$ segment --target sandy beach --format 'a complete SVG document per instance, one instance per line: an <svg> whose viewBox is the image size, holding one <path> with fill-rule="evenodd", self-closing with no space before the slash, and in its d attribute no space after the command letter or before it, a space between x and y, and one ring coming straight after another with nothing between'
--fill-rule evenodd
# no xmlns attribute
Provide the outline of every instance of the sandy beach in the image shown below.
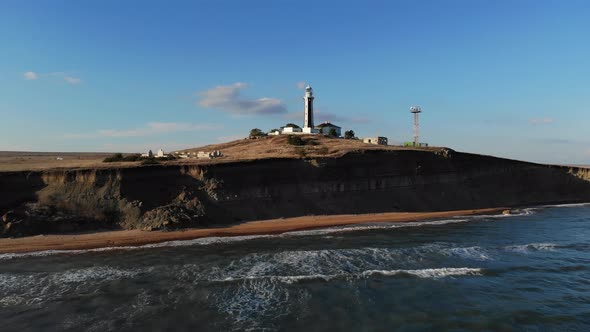
<svg viewBox="0 0 590 332"><path fill-rule="evenodd" d="M254 221L228 227L199 229L189 229L174 231L141 231L137 230L121 231L115 231L66 235L45 235L17 238L0 239L0 253L19 253L50 250L73 250L90 249L106 247L115 247L136 246L170 241L195 239L199 238L250 235L278 234L286 232L356 224L388 222L408 222L471 215L500 213L507 208L490 208L484 209L435 212L401 212L355 215L309 216L295 218Z"/></svg>

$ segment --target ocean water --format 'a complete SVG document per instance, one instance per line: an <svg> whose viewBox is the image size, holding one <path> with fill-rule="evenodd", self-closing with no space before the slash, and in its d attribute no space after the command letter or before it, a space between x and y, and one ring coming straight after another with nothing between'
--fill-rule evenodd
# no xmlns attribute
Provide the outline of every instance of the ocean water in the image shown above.
<svg viewBox="0 0 590 332"><path fill-rule="evenodd" d="M107 249L66 253L53 251L22 255L0 255L0 331L132 331L188 330L201 331L469 331L590 331L590 204L524 209L516 216L480 216L455 218L426 223L362 225L291 233L282 235L200 239L119 250Z"/></svg>

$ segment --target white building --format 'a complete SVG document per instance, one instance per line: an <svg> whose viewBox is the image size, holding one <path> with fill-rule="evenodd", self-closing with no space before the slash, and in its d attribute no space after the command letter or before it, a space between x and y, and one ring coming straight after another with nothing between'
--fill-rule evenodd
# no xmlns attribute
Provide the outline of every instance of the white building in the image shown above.
<svg viewBox="0 0 590 332"><path fill-rule="evenodd" d="M141 154L141 157L152 158L154 157L152 150L150 150L146 153Z"/></svg>
<svg viewBox="0 0 590 332"><path fill-rule="evenodd" d="M285 134L302 133L302 129L300 127L289 124L284 127L281 128L281 133Z"/></svg>
<svg viewBox="0 0 590 332"><path fill-rule="evenodd" d="M141 154L141 157L152 158L161 158L168 157L168 155L163 152L165 151L161 148L160 148L155 156L152 151L153 150L150 150L146 153Z"/></svg>
<svg viewBox="0 0 590 332"><path fill-rule="evenodd" d="M269 132L268 135L275 136L275 135L279 135L281 134L281 130L273 130Z"/></svg>
<svg viewBox="0 0 590 332"><path fill-rule="evenodd" d="M202 159L209 159L221 157L224 155L219 150L215 150L213 151L207 152L203 151L199 151L197 154L197 158Z"/></svg>

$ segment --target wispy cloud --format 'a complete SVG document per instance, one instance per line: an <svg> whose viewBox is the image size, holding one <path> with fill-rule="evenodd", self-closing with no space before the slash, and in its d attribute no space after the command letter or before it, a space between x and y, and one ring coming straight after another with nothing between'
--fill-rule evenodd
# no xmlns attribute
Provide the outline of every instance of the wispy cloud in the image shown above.
<svg viewBox="0 0 590 332"><path fill-rule="evenodd" d="M58 78L72 85L76 85L81 83L82 81L80 78L72 76L66 73L62 72L41 73L37 73L32 71L30 71L23 73L24 80L37 80L44 77L49 78Z"/></svg>
<svg viewBox="0 0 590 332"><path fill-rule="evenodd" d="M298 89L304 89L306 85L307 84L303 81L299 81L301 82L297 82L296 85Z"/></svg>
<svg viewBox="0 0 590 332"><path fill-rule="evenodd" d="M63 76L64 80L68 83L74 85L78 84L82 82L80 78L78 78L70 76Z"/></svg>
<svg viewBox="0 0 590 332"><path fill-rule="evenodd" d="M23 73L24 80L37 80L38 78L38 77L37 73L30 71Z"/></svg>
<svg viewBox="0 0 590 332"><path fill-rule="evenodd" d="M140 137L156 135L168 133L192 131L213 130L217 130L222 128L222 126L213 124L195 124L187 123L165 122L152 122L142 127L129 129L105 129L90 133L83 133L79 134L77 133L64 135L64 138L115 138Z"/></svg>
<svg viewBox="0 0 590 332"><path fill-rule="evenodd" d="M203 107L217 109L224 112L239 115L262 115L286 113L287 111L286 107L282 101L278 99L265 97L256 99L249 99L241 96L240 91L248 87L248 84L238 82L230 85L220 86L215 87L200 93L201 97L197 104Z"/></svg>
<svg viewBox="0 0 590 332"><path fill-rule="evenodd" d="M549 117L544 117L546 118L534 118L529 120L530 123L533 124L549 124L554 122L554 119Z"/></svg>

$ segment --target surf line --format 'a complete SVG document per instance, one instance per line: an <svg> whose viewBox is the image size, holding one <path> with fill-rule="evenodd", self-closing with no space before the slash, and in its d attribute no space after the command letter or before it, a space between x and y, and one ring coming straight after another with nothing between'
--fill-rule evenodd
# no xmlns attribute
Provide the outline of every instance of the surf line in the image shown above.
<svg viewBox="0 0 590 332"><path fill-rule="evenodd" d="M248 222L228 227L200 229L186 229L175 231L150 231L130 230L68 235L51 235L6 239L0 239L0 254L12 254L49 251L62 253L69 251L83 250L124 249L128 247L139 247L161 243L183 241L205 238L255 236L273 235L333 227L365 224L388 223L399 223L400 227L403 223L422 222L419 226L426 225L437 225L437 219L479 215L496 215L503 212L511 211L507 208L489 208L484 209L431 212L400 212L354 215L339 215L309 216Z"/></svg>

